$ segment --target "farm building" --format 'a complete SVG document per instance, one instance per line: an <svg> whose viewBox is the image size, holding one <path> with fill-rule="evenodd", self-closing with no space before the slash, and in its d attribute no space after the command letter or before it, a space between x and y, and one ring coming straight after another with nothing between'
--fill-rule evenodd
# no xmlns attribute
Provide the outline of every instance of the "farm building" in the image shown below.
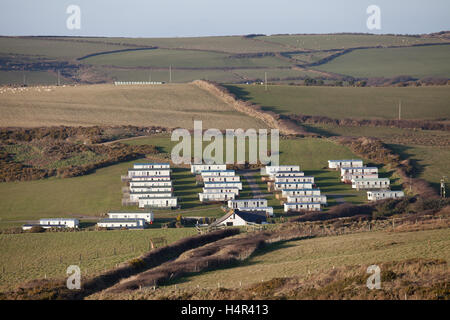
<svg viewBox="0 0 450 320"><path fill-rule="evenodd" d="M296 165L280 165L278 166L267 166L261 169L261 174L264 175L273 175L279 172L285 172L294 171L296 172L300 171L300 166Z"/></svg>
<svg viewBox="0 0 450 320"><path fill-rule="evenodd" d="M164 186L154 186L150 187L131 187L128 189L132 192L172 192L173 190L173 188L169 186L170 187Z"/></svg>
<svg viewBox="0 0 450 320"><path fill-rule="evenodd" d="M192 164L191 167L191 173L195 174L199 174L203 171L219 170L221 171L226 170L226 164Z"/></svg>
<svg viewBox="0 0 450 320"><path fill-rule="evenodd" d="M132 168L134 169L128 169L128 177L132 179L136 177L145 177L164 176L170 176L171 169L165 169L167 168L159 169L136 169Z"/></svg>
<svg viewBox="0 0 450 320"><path fill-rule="evenodd" d="M143 192L130 192L129 194L129 198L131 202L137 202L142 198L146 198L165 197L172 197L172 193L170 190L169 192L165 191L158 192L158 191L153 192L151 191L147 191Z"/></svg>
<svg viewBox="0 0 450 320"><path fill-rule="evenodd" d="M160 197L151 197L139 198L138 200L138 204L139 208L173 208L177 207L177 199L176 197L168 196L162 196Z"/></svg>
<svg viewBox="0 0 450 320"><path fill-rule="evenodd" d="M240 182L240 177L238 176L202 176L203 182Z"/></svg>
<svg viewBox="0 0 450 320"><path fill-rule="evenodd" d="M134 169L170 169L170 164L168 163L135 163L134 165Z"/></svg>
<svg viewBox="0 0 450 320"><path fill-rule="evenodd" d="M201 202L220 201L218 202L227 201L231 199L235 199L236 194L232 192L226 193L222 192L210 193L206 193L202 192L204 193L199 193L199 199Z"/></svg>
<svg viewBox="0 0 450 320"><path fill-rule="evenodd" d="M172 187L172 182L171 180L163 181L149 181L145 180L141 181L136 181L134 180L129 182L130 188L150 187Z"/></svg>
<svg viewBox="0 0 450 320"><path fill-rule="evenodd" d="M143 219L117 219L107 218L99 221L97 224L98 227L110 229L119 229L123 228L130 229L144 229L145 225L145 220Z"/></svg>
<svg viewBox="0 0 450 320"><path fill-rule="evenodd" d="M208 187L203 188L203 193L234 193L235 195L239 195L239 189L236 187Z"/></svg>
<svg viewBox="0 0 450 320"><path fill-rule="evenodd" d="M202 177L205 176L235 176L235 171L233 170L205 170L201 172Z"/></svg>
<svg viewBox="0 0 450 320"><path fill-rule="evenodd" d="M327 197L324 195L318 195L316 196L288 196L286 202L291 203L317 203L326 204L327 202Z"/></svg>
<svg viewBox="0 0 450 320"><path fill-rule="evenodd" d="M259 211L251 212L246 212L238 210L232 210L217 220L211 225L216 226L242 226L256 224L261 224L266 223L267 219L265 212L257 212Z"/></svg>
<svg viewBox="0 0 450 320"><path fill-rule="evenodd" d="M284 212L294 211L320 211L321 209L321 203L290 203L286 202L285 204L284 202Z"/></svg>
<svg viewBox="0 0 450 320"><path fill-rule="evenodd" d="M395 191L386 190L382 191L367 191L367 196L369 201L375 201L385 199L397 198L401 198L404 197L404 192L402 191Z"/></svg>
<svg viewBox="0 0 450 320"><path fill-rule="evenodd" d="M378 174L378 168L376 167L342 167L340 168L341 172L341 176L348 174L358 174L362 175L369 174Z"/></svg>
<svg viewBox="0 0 450 320"><path fill-rule="evenodd" d="M275 182L283 183L290 182L307 182L314 183L314 177L312 176L298 176L296 177L275 177Z"/></svg>
<svg viewBox="0 0 450 320"><path fill-rule="evenodd" d="M356 174L346 174L341 177L341 182L347 183L351 183L352 180L357 179L371 179L378 178L378 173L372 174L358 174L354 173Z"/></svg>
<svg viewBox="0 0 450 320"><path fill-rule="evenodd" d="M154 214L150 211L146 212L140 211L115 211L111 212L108 212L108 215L109 219L143 219L148 223L152 223L154 218Z"/></svg>
<svg viewBox="0 0 450 320"><path fill-rule="evenodd" d="M287 198L289 196L319 196L322 194L321 193L320 189L315 189L309 188L311 189L286 189L282 190L282 196L283 198Z"/></svg>
<svg viewBox="0 0 450 320"><path fill-rule="evenodd" d="M387 178L373 178L369 179L353 179L352 182L352 188L359 190L364 189L388 189L390 186L390 180Z"/></svg>
<svg viewBox="0 0 450 320"><path fill-rule="evenodd" d="M228 208L233 209L238 209L242 207L248 207L246 208L255 207L267 207L268 203L268 199L259 199L255 198L253 199L246 199L232 200L228 201Z"/></svg>
<svg viewBox="0 0 450 320"><path fill-rule="evenodd" d="M274 183L275 190L292 189L312 189L313 187L313 183L307 182L282 182L278 183Z"/></svg>
<svg viewBox="0 0 450 320"><path fill-rule="evenodd" d="M44 218L46 219L41 219L39 220L39 224L26 224L22 226L22 230L29 230L33 227L41 227L45 229L54 228L78 228L79 226L79 221L78 219L68 218Z"/></svg>
<svg viewBox="0 0 450 320"><path fill-rule="evenodd" d="M279 171L273 175L275 177L273 178L286 177L299 177L304 176L304 172L300 171Z"/></svg>
<svg viewBox="0 0 450 320"><path fill-rule="evenodd" d="M236 188L240 190L242 190L242 182L238 181L233 182L233 181L231 182L205 182L204 185L205 188L213 188L217 187L224 188Z"/></svg>
<svg viewBox="0 0 450 320"><path fill-rule="evenodd" d="M333 169L338 169L342 167L362 167L363 165L363 160L357 159L354 159L350 160L328 160L328 168Z"/></svg>

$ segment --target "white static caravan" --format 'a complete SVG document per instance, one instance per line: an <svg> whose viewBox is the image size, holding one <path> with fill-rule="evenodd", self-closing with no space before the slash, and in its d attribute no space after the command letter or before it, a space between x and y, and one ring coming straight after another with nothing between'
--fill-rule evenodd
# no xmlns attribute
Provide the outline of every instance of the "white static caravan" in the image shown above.
<svg viewBox="0 0 450 320"><path fill-rule="evenodd" d="M135 169L170 169L170 164L168 163L135 163L133 167Z"/></svg>
<svg viewBox="0 0 450 320"><path fill-rule="evenodd" d="M266 199L261 199L256 198L252 199L246 199L232 200L228 201L228 208L235 209L239 209L243 207L248 208L267 207L268 205L268 200Z"/></svg>
<svg viewBox="0 0 450 320"><path fill-rule="evenodd" d="M171 169L168 169L165 168L161 169L128 169L128 177L132 179L136 177L145 177L164 176L170 176Z"/></svg>
<svg viewBox="0 0 450 320"><path fill-rule="evenodd" d="M202 177L207 176L234 176L236 175L234 170L209 170L205 171L202 171L201 173Z"/></svg>
<svg viewBox="0 0 450 320"><path fill-rule="evenodd" d="M388 189L390 185L390 180L387 178L373 178L371 179L356 179L352 180L352 188L355 189L359 190L366 189Z"/></svg>
<svg viewBox="0 0 450 320"><path fill-rule="evenodd" d="M274 184L275 188L275 190L292 189L312 189L313 187L313 183L307 182L284 182L280 183L276 183Z"/></svg>
<svg viewBox="0 0 450 320"><path fill-rule="evenodd" d="M363 167L363 160L357 159L352 159L350 160L328 160L328 168L333 169L338 169L342 167Z"/></svg>
<svg viewBox="0 0 450 320"><path fill-rule="evenodd" d="M279 172L290 172L288 171L294 172L292 171L299 172L300 170L300 166L296 165L281 165L277 166L267 166L263 168L262 169L261 174L269 175L273 175Z"/></svg>
<svg viewBox="0 0 450 320"><path fill-rule="evenodd" d="M367 191L367 196L369 201L375 201L385 199L393 199L400 198L404 197L404 192L402 191L395 191L386 190L382 191Z"/></svg>
<svg viewBox="0 0 450 320"><path fill-rule="evenodd" d="M226 170L226 164L191 164L191 173L195 174L199 174L203 171L219 170L220 171Z"/></svg>
<svg viewBox="0 0 450 320"><path fill-rule="evenodd" d="M321 209L321 203L286 203L288 202L284 203L284 212L295 211L293 212L300 211L320 211Z"/></svg>
<svg viewBox="0 0 450 320"><path fill-rule="evenodd" d="M161 181L171 181L171 179L170 175L166 175L168 176L136 176L132 177L131 181L134 182L141 182L146 181L144 182L152 181L156 181L154 182Z"/></svg>
<svg viewBox="0 0 450 320"><path fill-rule="evenodd" d="M203 182L240 182L240 176L202 176Z"/></svg>
<svg viewBox="0 0 450 320"><path fill-rule="evenodd" d="M310 188L312 189L286 189L282 190L282 196L283 198L287 198L289 196L319 196L322 194L321 193L320 189L314 189Z"/></svg>
<svg viewBox="0 0 450 320"><path fill-rule="evenodd" d="M314 183L314 177L312 176L299 176L297 177L275 177L275 183L280 183L297 182L307 182Z"/></svg>
<svg viewBox="0 0 450 320"><path fill-rule="evenodd" d="M238 181L234 182L205 182L204 185L205 188L214 188L218 187L223 188L236 188L240 190L242 190L242 182Z"/></svg>
<svg viewBox="0 0 450 320"><path fill-rule="evenodd" d="M128 183L130 184L130 188L151 187L172 187L172 182L171 180L161 181L146 181L148 180L136 181L132 180Z"/></svg>
<svg viewBox="0 0 450 320"><path fill-rule="evenodd" d="M173 208L177 207L177 197L154 197L152 198L139 198L138 202L139 208Z"/></svg>
<svg viewBox="0 0 450 320"><path fill-rule="evenodd" d="M327 202L327 197L324 195L317 195L315 196L289 196L288 195L286 203L317 203L326 204Z"/></svg>
<svg viewBox="0 0 450 320"><path fill-rule="evenodd" d="M143 219L115 219L107 218L101 220L97 223L98 227L100 227L110 229L119 229L123 228L130 229L144 229L145 225L145 220Z"/></svg>
<svg viewBox="0 0 450 320"><path fill-rule="evenodd" d="M378 174L378 168L376 167L341 167L341 176L343 176L347 174L363 175L368 174Z"/></svg>
<svg viewBox="0 0 450 320"><path fill-rule="evenodd" d="M122 211L119 211L115 212L107 212L109 219L143 219L148 223L152 223L154 219L154 215L153 212L133 211L126 211L120 212Z"/></svg>
<svg viewBox="0 0 450 320"><path fill-rule="evenodd" d="M68 218L45 218L39 220L39 226L43 227L44 228L78 228L79 226L79 221L78 219Z"/></svg>
<svg viewBox="0 0 450 320"><path fill-rule="evenodd" d="M162 186L155 186L149 187L143 186L145 187L130 187L130 192L137 193L135 192L140 192L144 193L147 192L151 193L156 192L169 192L169 193L173 191L173 188L169 186L170 187Z"/></svg>
<svg viewBox="0 0 450 320"><path fill-rule="evenodd" d="M264 212L269 216L273 216L273 207L240 207L239 209L235 209L244 212Z"/></svg>
<svg viewBox="0 0 450 320"><path fill-rule="evenodd" d="M153 198L168 197L172 197L172 192L130 192L130 197L129 197L131 202L137 202L142 198Z"/></svg>
<svg viewBox="0 0 450 320"><path fill-rule="evenodd" d="M199 193L199 199L201 202L218 201L222 202L223 201L227 201L231 199L235 199L235 193Z"/></svg>
<svg viewBox="0 0 450 320"><path fill-rule="evenodd" d="M346 174L341 177L341 182L347 183L351 183L352 180L357 179L373 179L378 178L378 173L374 173L376 174Z"/></svg>
<svg viewBox="0 0 450 320"><path fill-rule="evenodd" d="M239 195L239 189L235 187L214 187L210 188L203 188L203 193L234 193L235 195Z"/></svg>
<svg viewBox="0 0 450 320"><path fill-rule="evenodd" d="M300 171L279 171L273 175L274 178L287 177L300 177L304 176L304 172Z"/></svg>

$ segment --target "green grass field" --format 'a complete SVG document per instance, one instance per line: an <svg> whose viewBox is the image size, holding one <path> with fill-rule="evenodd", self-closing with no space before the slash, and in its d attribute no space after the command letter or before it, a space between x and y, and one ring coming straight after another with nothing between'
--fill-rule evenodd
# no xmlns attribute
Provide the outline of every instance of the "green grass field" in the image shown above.
<svg viewBox="0 0 450 320"><path fill-rule="evenodd" d="M39 278L66 278L66 270L69 265L79 265L83 275L91 275L112 268L117 264L131 259L140 255L149 250L150 238L164 237L168 244L182 238L196 234L195 228L175 228L173 229L163 229L100 231L68 232L16 234L0 234L0 288L12 288L22 282Z"/></svg>
<svg viewBox="0 0 450 320"><path fill-rule="evenodd" d="M408 75L414 77L421 78L431 76L448 78L450 75L450 45L443 45L439 46L418 47L406 48L386 48L357 50L339 57L327 63L313 68L323 71L348 75L355 77L393 77L401 75Z"/></svg>
<svg viewBox="0 0 450 320"><path fill-rule="evenodd" d="M257 252L249 259L235 267L212 271L189 277L182 278L175 282L179 289L188 288L192 289L198 287L204 289L217 288L218 282L222 288L235 288L252 284L276 278L290 277L294 276L304 279L308 278L309 273L314 274L331 271L335 267L358 265L367 265L413 258L434 258L449 261L450 257L450 244L449 229L441 229L437 230L397 233L382 231L368 232L286 242L269 246Z"/></svg>
<svg viewBox="0 0 450 320"><path fill-rule="evenodd" d="M369 87L365 88L349 87L313 87L272 85L266 92L263 86L247 85L227 85L228 89L240 98L262 106L265 110L269 110L282 114L301 114L327 116L333 118L355 118L370 119L374 118L387 119L398 119L398 107L400 99L402 104L402 119L435 119L450 118L450 90L445 86L421 87L406 87L402 88L392 87Z"/></svg>

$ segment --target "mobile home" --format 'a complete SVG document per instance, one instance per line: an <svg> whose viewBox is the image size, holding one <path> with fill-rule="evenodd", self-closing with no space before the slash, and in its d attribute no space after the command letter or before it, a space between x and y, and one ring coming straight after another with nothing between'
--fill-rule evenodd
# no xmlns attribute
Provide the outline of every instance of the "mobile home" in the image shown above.
<svg viewBox="0 0 450 320"><path fill-rule="evenodd" d="M261 169L263 169L260 174L267 175L273 175L279 172L286 172L293 171L297 172L300 171L300 166L296 165L281 165L277 166L267 166Z"/></svg>
<svg viewBox="0 0 450 320"><path fill-rule="evenodd" d="M352 182L352 188L359 190L364 189L388 189L390 186L390 180L387 178L373 178L369 179L353 179Z"/></svg>
<svg viewBox="0 0 450 320"><path fill-rule="evenodd" d="M286 202L291 203L317 203L326 204L327 202L327 197L324 195L317 195L315 196L288 196Z"/></svg>
<svg viewBox="0 0 450 320"><path fill-rule="evenodd" d="M130 188L149 187L172 187L172 181L168 180L164 181L155 181L149 180L151 181L146 180L136 181L134 180L132 180L129 182Z"/></svg>
<svg viewBox="0 0 450 320"><path fill-rule="evenodd" d="M249 208L252 207L267 207L268 203L268 199L261 199L256 198L252 199L246 199L232 200L228 201L228 208L235 209L239 209L243 207Z"/></svg>
<svg viewBox="0 0 450 320"><path fill-rule="evenodd" d="M321 209L321 203L290 203L286 202L285 204L284 202L284 212L295 211L320 211Z"/></svg>
<svg viewBox="0 0 450 320"><path fill-rule="evenodd" d="M144 177L148 178L151 177L166 176L164 177L170 176L171 169L136 169L132 168L134 169L128 169L128 177L132 179L136 177Z"/></svg>
<svg viewBox="0 0 450 320"><path fill-rule="evenodd" d="M219 170L221 171L226 170L226 164L192 164L191 167L191 173L195 174L199 174L203 171Z"/></svg>
<svg viewBox="0 0 450 320"><path fill-rule="evenodd" d="M340 168L341 172L341 176L348 174L358 174L362 175L369 174L378 174L378 168L376 167L342 167Z"/></svg>
<svg viewBox="0 0 450 320"><path fill-rule="evenodd" d="M173 190L173 188L172 187L160 186L154 186L150 187L130 187L130 191L133 192L151 192L149 193L156 192L172 192Z"/></svg>
<svg viewBox="0 0 450 320"><path fill-rule="evenodd" d="M231 199L235 199L236 194L231 192L232 193L223 193L220 192L216 193L199 193L199 200L202 202L217 201L221 202L223 201L227 201Z"/></svg>
<svg viewBox="0 0 450 320"><path fill-rule="evenodd" d="M207 176L235 176L235 171L233 170L205 170L201 172L202 177Z"/></svg>
<svg viewBox="0 0 450 320"><path fill-rule="evenodd" d="M78 219L68 218L45 218L39 220L39 226L43 227L44 228L78 228L79 226L79 221Z"/></svg>
<svg viewBox="0 0 450 320"><path fill-rule="evenodd" d="M173 208L177 207L177 197L165 196L161 196L163 197L156 197L150 198L152 197L139 198L138 200L138 204L139 208Z"/></svg>
<svg viewBox="0 0 450 320"><path fill-rule="evenodd" d="M133 167L135 169L170 169L170 164L168 163L135 163Z"/></svg>
<svg viewBox="0 0 450 320"><path fill-rule="evenodd" d="M399 198L403 198L404 196L404 192L402 191L395 191L385 190L383 191L367 191L367 196L369 201L375 201L385 199L389 199L393 198L394 199Z"/></svg>
<svg viewBox="0 0 450 320"><path fill-rule="evenodd" d="M275 190L292 189L311 189L313 188L313 184L309 182L279 182L281 183L276 183L274 184Z"/></svg>
<svg viewBox="0 0 450 320"><path fill-rule="evenodd" d="M309 188L311 189L286 189L282 190L282 196L283 198L287 198L289 196L317 196L321 195L321 193L320 189L315 189Z"/></svg>
<svg viewBox="0 0 450 320"><path fill-rule="evenodd" d="M98 227L100 227L110 229L119 229L123 228L130 229L144 229L145 225L145 220L143 219L117 219L107 218L101 220L97 223Z"/></svg>
<svg viewBox="0 0 450 320"><path fill-rule="evenodd" d="M357 159L353 159L349 160L328 160L328 168L333 169L338 169L342 167L362 167L363 165L363 160Z"/></svg>
<svg viewBox="0 0 450 320"><path fill-rule="evenodd" d="M111 219L143 219L148 223L152 223L154 218L154 214L150 211L146 212L140 211L113 211L107 213L110 220Z"/></svg>
<svg viewBox="0 0 450 320"><path fill-rule="evenodd" d="M346 174L341 177L341 182L347 183L351 183L352 180L357 179L373 179L378 178L378 173L372 174L358 174L354 173L356 174Z"/></svg>
<svg viewBox="0 0 450 320"><path fill-rule="evenodd" d="M298 176L296 177L275 177L275 182L283 183L300 182L307 182L314 183L314 177L312 176Z"/></svg>
<svg viewBox="0 0 450 320"><path fill-rule="evenodd" d="M234 193L235 195L239 195L239 189L236 187L210 187L206 188L207 187L203 188L203 193Z"/></svg>
<svg viewBox="0 0 450 320"><path fill-rule="evenodd" d="M163 181L171 181L171 179L170 175L166 175L168 176L133 176L130 181L137 182L146 181L156 181L154 182Z"/></svg>
<svg viewBox="0 0 450 320"><path fill-rule="evenodd" d="M154 192L147 191L143 192L130 192L129 194L130 196L129 197L131 202L139 202L137 201L141 198L146 198L165 197L172 197L172 193L171 191L167 192L166 191L158 192Z"/></svg>
<svg viewBox="0 0 450 320"><path fill-rule="evenodd" d="M212 188L216 187L227 188L237 188L240 190L242 190L242 182L238 181L234 181L236 182L205 182L204 185L205 188Z"/></svg>
<svg viewBox="0 0 450 320"><path fill-rule="evenodd" d="M202 176L203 182L240 182L240 176Z"/></svg>
<svg viewBox="0 0 450 320"><path fill-rule="evenodd" d="M304 172L300 171L278 171L277 173L273 174L273 176L276 180L276 178L285 177L299 177L304 176Z"/></svg>

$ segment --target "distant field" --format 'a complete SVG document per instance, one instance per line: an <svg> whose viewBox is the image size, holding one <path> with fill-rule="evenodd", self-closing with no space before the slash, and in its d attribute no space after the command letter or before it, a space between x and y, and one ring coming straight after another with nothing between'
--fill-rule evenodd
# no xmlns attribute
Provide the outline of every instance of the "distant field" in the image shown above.
<svg viewBox="0 0 450 320"><path fill-rule="evenodd" d="M241 67L270 67L289 66L289 63L278 58L270 56L258 58L232 58L227 54L211 52L207 52L188 50L173 50L157 49L155 50L149 50L122 52L96 56L85 59L83 63L98 65L112 65L122 67L162 67L167 68L171 65L176 68L178 67L193 68L228 68L232 67L236 68Z"/></svg>
<svg viewBox="0 0 450 320"><path fill-rule="evenodd" d="M380 35L361 35L325 34L312 34L308 35L279 35L260 37L256 37L256 39L268 42L275 43L287 46L290 48L316 50L341 49L371 46L401 46L428 43L445 43L447 40L435 38L424 38L400 36Z"/></svg>
<svg viewBox="0 0 450 320"><path fill-rule="evenodd" d="M21 71L0 71L0 85L4 85L15 84L22 85L24 82L24 73L25 75L25 84L30 85L57 85L57 74L52 72L44 71L26 71L25 73ZM60 84L68 84L72 82L60 77Z"/></svg>
<svg viewBox="0 0 450 320"><path fill-rule="evenodd" d="M429 119L450 118L450 89L446 86L420 87L406 87L402 88L392 87L369 87L365 88L349 87L321 87L287 86L276 85L270 86L267 92L264 87L252 85L229 85L228 88L240 98L260 105L266 109L282 114L294 114L319 115L334 118L356 118L369 119L373 118L390 119L398 119L398 106L400 99L402 104L402 119Z"/></svg>
<svg viewBox="0 0 450 320"><path fill-rule="evenodd" d="M150 238L165 237L169 244L182 238L196 234L195 228L175 228L173 229L156 229L121 231L98 231L47 233L37 234L15 234L8 235L0 234L0 269L2 273L0 279L0 288L12 288L22 282L34 279L51 278L66 278L66 270L69 265L79 265L83 275L92 275L113 268L116 264L124 262L140 255L149 250Z"/></svg>
<svg viewBox="0 0 450 320"><path fill-rule="evenodd" d="M450 45L441 45L439 46L401 48L388 48L357 50L343 55L325 64L313 68L320 70L357 77L393 77L401 75L407 75L419 78L430 76L450 78Z"/></svg>
<svg viewBox="0 0 450 320"><path fill-rule="evenodd" d="M222 129L229 128L260 128L266 126L252 118L237 112L229 106L216 97L192 84L164 84L166 85L128 86L98 85L86 86L56 87L46 90L36 88L8 90L4 90L0 95L0 126L22 126L26 127L37 126L68 125L74 126L79 125L87 126L98 125L117 125L156 126L193 128L193 120L202 120L205 127Z"/></svg>
<svg viewBox="0 0 450 320"><path fill-rule="evenodd" d="M253 254L251 258L234 267L214 271L206 272L188 277L184 277L170 285L177 284L178 288L194 288L198 287L204 289L217 288L219 282L221 288L236 288L276 278L290 277L294 276L306 279L312 274L332 271L332 269L344 266L361 265L368 265L415 258L434 258L449 261L450 257L450 244L449 229L398 233L392 233L384 231L368 232L346 235L319 238L293 241L272 245Z"/></svg>

